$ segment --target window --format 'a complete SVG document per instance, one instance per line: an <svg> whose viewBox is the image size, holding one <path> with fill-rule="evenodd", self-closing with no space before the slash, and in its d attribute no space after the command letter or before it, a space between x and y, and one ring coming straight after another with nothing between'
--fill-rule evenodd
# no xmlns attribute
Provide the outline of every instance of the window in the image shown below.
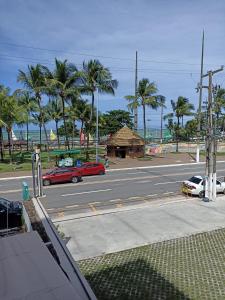
<svg viewBox="0 0 225 300"><path fill-rule="evenodd" d="M196 184L200 184L202 180L202 179L194 176L190 178L189 181L195 183Z"/></svg>

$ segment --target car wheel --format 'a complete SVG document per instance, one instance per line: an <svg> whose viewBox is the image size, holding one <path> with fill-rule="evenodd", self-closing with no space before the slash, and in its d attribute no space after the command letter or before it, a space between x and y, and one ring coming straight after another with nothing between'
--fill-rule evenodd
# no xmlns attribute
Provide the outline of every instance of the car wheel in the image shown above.
<svg viewBox="0 0 225 300"><path fill-rule="evenodd" d="M45 186L49 186L51 184L50 180L46 179L44 180L43 181L43 185Z"/></svg>
<svg viewBox="0 0 225 300"><path fill-rule="evenodd" d="M205 192L203 191L202 190L199 194L199 198L203 198L205 196Z"/></svg>
<svg viewBox="0 0 225 300"><path fill-rule="evenodd" d="M105 173L103 170L99 171L98 175L99 174L100 175L104 175Z"/></svg>
<svg viewBox="0 0 225 300"><path fill-rule="evenodd" d="M78 177L74 177L76 176L72 177L72 181L71 179L72 183L77 183L79 181Z"/></svg>
<svg viewBox="0 0 225 300"><path fill-rule="evenodd" d="M225 188L223 191L223 194L225 194Z"/></svg>

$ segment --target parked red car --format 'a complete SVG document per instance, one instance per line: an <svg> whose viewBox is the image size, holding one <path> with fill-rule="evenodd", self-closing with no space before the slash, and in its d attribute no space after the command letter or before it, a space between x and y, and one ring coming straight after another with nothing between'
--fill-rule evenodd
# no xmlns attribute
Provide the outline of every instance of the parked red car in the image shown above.
<svg viewBox="0 0 225 300"><path fill-rule="evenodd" d="M45 186L47 186L54 183L58 183L69 182L76 183L82 181L82 175L80 171L76 168L70 169L72 168L57 168L53 170L49 172L48 172L42 176L43 184Z"/></svg>
<svg viewBox="0 0 225 300"><path fill-rule="evenodd" d="M84 163L79 167L76 168L81 172L82 176L95 175L104 175L105 173L105 168L103 164L101 163L91 162L88 162Z"/></svg>

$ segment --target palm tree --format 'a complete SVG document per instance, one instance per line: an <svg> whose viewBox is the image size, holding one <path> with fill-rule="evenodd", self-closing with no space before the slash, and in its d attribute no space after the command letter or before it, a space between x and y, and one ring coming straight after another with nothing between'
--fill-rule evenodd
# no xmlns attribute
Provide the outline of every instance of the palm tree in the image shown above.
<svg viewBox="0 0 225 300"><path fill-rule="evenodd" d="M14 124L19 121L20 121L20 119L23 114L22 108L18 105L17 99L13 96L7 96L5 99L5 100L1 109L3 116L3 121L5 125L7 132L8 136L9 154L10 160L10 164L12 161L12 132L13 124Z"/></svg>
<svg viewBox="0 0 225 300"><path fill-rule="evenodd" d="M161 118L160 122L161 120L160 125L161 125L160 128L160 140L162 144L163 140L163 108L166 108L165 101L166 103L166 98L164 96L160 95L158 95L157 98L158 103L161 108L161 115L160 120Z"/></svg>
<svg viewBox="0 0 225 300"><path fill-rule="evenodd" d="M46 79L46 83L48 87L47 92L48 94L57 96L61 98L62 104L62 115L65 131L66 144L69 150L69 144L67 128L66 124L66 120L65 103L73 96L77 94L79 94L76 84L77 80L78 80L79 74L75 65L71 64L66 60L62 61L55 59L55 70L51 73L49 70Z"/></svg>
<svg viewBox="0 0 225 300"><path fill-rule="evenodd" d="M225 89L218 89L215 94L214 97L214 109L216 116L217 123L218 123L220 115L222 114L222 111L225 107Z"/></svg>
<svg viewBox="0 0 225 300"><path fill-rule="evenodd" d="M115 89L116 89L118 85L118 81L114 79L112 79L112 76L108 68L104 67L98 60L91 60L86 63L87 62L83 62L83 70L81 73L81 77L82 83L80 89L81 93L89 95L91 95L91 104L90 123L92 120L94 110L95 94L96 90L100 93L102 93L114 95L115 93Z"/></svg>
<svg viewBox="0 0 225 300"><path fill-rule="evenodd" d="M146 107L150 107L153 109L157 109L159 105L157 101L157 97L153 95L157 92L157 88L154 82L149 82L148 78L143 78L145 79L140 80L138 85L137 92L137 96L128 96L124 97L129 101L130 101L130 104L128 104L128 107L132 109L142 106L143 110L143 115L144 135L144 139L146 142Z"/></svg>
<svg viewBox="0 0 225 300"><path fill-rule="evenodd" d="M28 69L27 73L24 72L20 70L18 75L17 80L23 84L25 88L26 89L27 89L35 99L36 102L38 106L39 110L40 117L38 119L40 131L41 133L41 129L43 125L44 127L45 132L46 131L44 119L44 114L42 104L42 97L41 99L42 94L46 89L45 82L45 78L49 76L49 72L47 68L39 64L35 65L37 66L29 66L28 64ZM40 142L41 140L41 134L40 136Z"/></svg>
<svg viewBox="0 0 225 300"><path fill-rule="evenodd" d="M9 96L9 92L10 92L8 88L6 88L2 85L0 85L0 118L0 151L1 161L5 160L4 159L4 151L3 134L3 127L6 127L6 125L4 121L4 114L3 109L2 109L6 101L8 96Z"/></svg>
<svg viewBox="0 0 225 300"><path fill-rule="evenodd" d="M16 92L16 95L18 99L18 104L23 108L25 113L25 117L23 121L22 120L23 125L25 122L26 126L26 133L27 149L28 152L29 148L29 123L32 121L30 120L31 112L37 111L37 106L35 102L35 100L28 91L25 90L19 93Z"/></svg>
<svg viewBox="0 0 225 300"><path fill-rule="evenodd" d="M171 100L171 104L173 111L173 113L170 113L164 116L164 119L173 119L173 117L176 117L177 118L177 122L178 123L174 124L174 128L176 140L176 152L178 152L178 146L180 131L180 122L181 124L183 129L183 122L184 116L189 116L193 115L194 105L190 103L188 99L184 97L180 96L179 96L177 100L178 101Z"/></svg>
<svg viewBox="0 0 225 300"><path fill-rule="evenodd" d="M52 98L54 99L50 99L48 103L46 109L47 109L47 113L49 116L51 120L52 118L55 122L56 126L56 131L58 147L60 148L59 132L58 127L59 122L62 118L62 104L61 99L57 98Z"/></svg>

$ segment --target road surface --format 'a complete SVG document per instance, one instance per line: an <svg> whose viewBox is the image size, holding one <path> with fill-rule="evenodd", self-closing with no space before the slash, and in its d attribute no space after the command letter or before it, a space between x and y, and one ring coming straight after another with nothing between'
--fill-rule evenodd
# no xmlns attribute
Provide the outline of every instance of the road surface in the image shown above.
<svg viewBox="0 0 225 300"><path fill-rule="evenodd" d="M136 204L140 201L145 201L145 198L160 198L174 195L180 192L180 186L182 181L187 179L194 175L204 175L204 170L205 166L202 164L187 165L151 167L143 169L121 170L110 171L102 176L94 176L84 177L82 182L75 184L68 183L64 184L52 185L48 187L44 187L44 192L47 196L41 200L49 214L70 213L78 213L86 211L94 211L108 207L128 205ZM14 200L21 200L21 189L22 181L26 181L30 187L31 192L32 182L30 177L25 179L16 179L4 180L0 179L0 196ZM225 163L222 162L217 164L217 171L218 178L223 179L225 175Z"/></svg>

